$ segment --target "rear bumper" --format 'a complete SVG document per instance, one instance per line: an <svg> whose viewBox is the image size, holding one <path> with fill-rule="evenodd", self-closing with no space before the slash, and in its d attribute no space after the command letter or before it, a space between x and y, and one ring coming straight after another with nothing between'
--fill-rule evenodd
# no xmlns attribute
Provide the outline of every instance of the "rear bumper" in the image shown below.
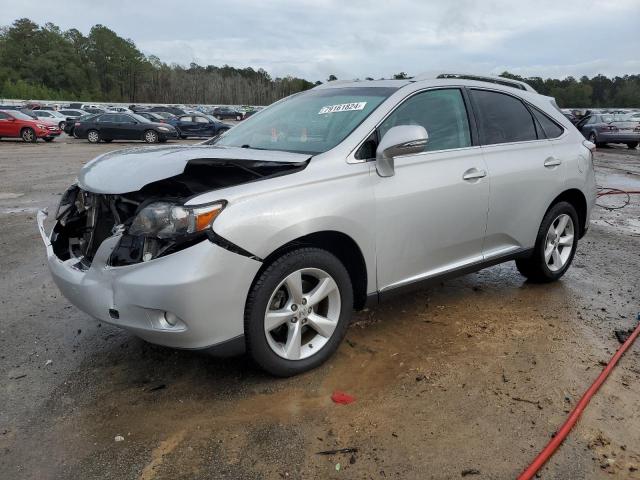
<svg viewBox="0 0 640 480"><path fill-rule="evenodd" d="M230 252L206 240L184 250L140 264L112 268L106 263L120 239L119 234L106 239L99 248L90 267L84 271L76 266L78 259L63 261L56 257L43 227L45 213L41 211L38 215L38 226L46 247L48 266L56 284L65 297L81 310L98 320L121 327L152 343L183 349L210 349L218 345L237 345L244 332L244 309L247 295L254 277L261 265L258 261ZM173 315L174 326L167 322L166 312Z"/></svg>
<svg viewBox="0 0 640 480"><path fill-rule="evenodd" d="M636 142L640 142L640 132L636 133L612 133L602 132L598 134L598 142L609 143L619 143Z"/></svg>

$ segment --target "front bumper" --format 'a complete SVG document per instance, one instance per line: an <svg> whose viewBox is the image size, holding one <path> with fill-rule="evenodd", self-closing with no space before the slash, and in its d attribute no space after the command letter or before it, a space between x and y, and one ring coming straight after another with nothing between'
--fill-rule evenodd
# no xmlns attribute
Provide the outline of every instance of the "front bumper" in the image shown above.
<svg viewBox="0 0 640 480"><path fill-rule="evenodd" d="M159 138L163 140L172 139L176 139L178 138L178 134L177 130L173 130L173 131L166 132L158 131L159 137Z"/></svg>
<svg viewBox="0 0 640 480"><path fill-rule="evenodd" d="M48 265L55 282L65 297L78 308L96 319L121 327L152 343L183 349L205 349L244 335L244 304L253 279L262 263L231 252L207 240L178 252L146 262L128 266L114 267L108 265L108 259L120 240L120 235L109 237L100 245L89 268L85 270L77 267L78 258L63 261L57 258L44 228L46 213L41 211L37 217L38 227L46 248ZM166 321L166 311L179 319L173 326Z"/></svg>

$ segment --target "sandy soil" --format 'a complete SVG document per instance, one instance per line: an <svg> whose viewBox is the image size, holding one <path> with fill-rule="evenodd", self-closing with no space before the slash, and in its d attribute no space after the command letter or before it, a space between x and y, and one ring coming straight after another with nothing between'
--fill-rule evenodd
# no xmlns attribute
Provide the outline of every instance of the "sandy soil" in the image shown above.
<svg viewBox="0 0 640 480"><path fill-rule="evenodd" d="M246 358L220 359L148 345L123 331L97 323L67 303L54 286L45 265L43 247L35 226L35 212L42 206L52 210L82 164L100 152L123 147L122 142L98 146L64 138L48 145L0 140L0 477L8 479L131 479L248 479L269 478L440 479L446 478L513 479L541 449L619 345L613 330L631 328L640 309L640 196L623 210L596 209L589 234L581 242L573 266L561 282L551 285L527 284L510 263L468 275L358 314L336 356L323 367L294 379L273 379L255 368ZM623 359L565 443L540 474L545 479L640 478L640 342ZM597 153L598 181L602 185L640 190L640 152L608 147ZM356 402L346 406L333 404L329 397L336 388L356 396ZM320 450L355 447L356 453L319 455ZM602 203L620 204L622 197L610 197Z"/></svg>

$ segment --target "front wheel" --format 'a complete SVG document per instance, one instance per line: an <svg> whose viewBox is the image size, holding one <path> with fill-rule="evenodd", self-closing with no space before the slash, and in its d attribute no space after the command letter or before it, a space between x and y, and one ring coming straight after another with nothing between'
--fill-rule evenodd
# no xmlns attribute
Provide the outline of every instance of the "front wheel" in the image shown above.
<svg viewBox="0 0 640 480"><path fill-rule="evenodd" d="M157 143L159 139L159 137L157 133L153 130L147 130L144 134L144 141L147 143Z"/></svg>
<svg viewBox="0 0 640 480"><path fill-rule="evenodd" d="M333 355L346 333L353 311L353 294L351 280L345 267L336 257L327 251L315 248L301 248L284 254L268 266L260 275L250 290L245 309L245 331L247 350L253 359L261 368L274 375L284 377L295 375L317 367Z"/></svg>
<svg viewBox="0 0 640 480"><path fill-rule="evenodd" d="M24 128L21 132L21 137L24 142L29 143L34 143L37 141L37 137L34 130L31 128Z"/></svg>
<svg viewBox="0 0 640 480"><path fill-rule="evenodd" d="M516 260L516 265L520 273L532 281L541 283L555 281L562 277L569 267L574 257L578 241L579 229L578 217L574 206L567 202L559 202L551 207L543 219L537 237L533 253L530 258Z"/></svg>

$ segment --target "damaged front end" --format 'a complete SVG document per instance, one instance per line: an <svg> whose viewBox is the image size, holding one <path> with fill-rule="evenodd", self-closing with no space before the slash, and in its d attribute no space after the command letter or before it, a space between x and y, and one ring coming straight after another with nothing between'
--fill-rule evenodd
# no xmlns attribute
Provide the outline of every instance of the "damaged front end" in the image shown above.
<svg viewBox="0 0 640 480"><path fill-rule="evenodd" d="M199 194L219 189L296 172L305 168L306 162L289 162L201 159L194 159L187 163L182 173L168 178L151 182L137 191L126 193L95 193L74 185L66 191L61 200L55 216L56 223L50 235L50 243L56 257L64 262L75 258L74 268L88 270L100 246L106 239L115 236L121 236L106 263L110 266L123 266L144 262L182 250L208 238L211 242L219 240L210 228L215 219L225 209L226 201L222 200L204 205L186 206L188 200Z"/></svg>

